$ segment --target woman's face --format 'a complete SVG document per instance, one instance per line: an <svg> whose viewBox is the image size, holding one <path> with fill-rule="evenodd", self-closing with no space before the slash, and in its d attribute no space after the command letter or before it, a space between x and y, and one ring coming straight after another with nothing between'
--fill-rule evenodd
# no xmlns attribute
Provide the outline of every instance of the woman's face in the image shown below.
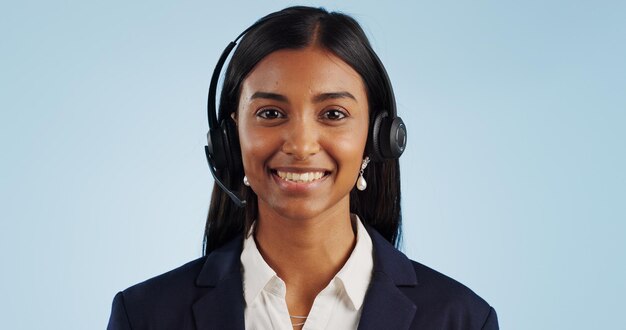
<svg viewBox="0 0 626 330"><path fill-rule="evenodd" d="M318 216L340 214L349 211L349 193L355 184L363 157L368 131L368 101L364 85L359 74L339 58L318 47L308 47L300 50L281 50L272 53L259 62L243 82L237 112L234 118L237 122L245 173L253 190L257 194L260 215L270 213L293 219L308 219Z"/></svg>

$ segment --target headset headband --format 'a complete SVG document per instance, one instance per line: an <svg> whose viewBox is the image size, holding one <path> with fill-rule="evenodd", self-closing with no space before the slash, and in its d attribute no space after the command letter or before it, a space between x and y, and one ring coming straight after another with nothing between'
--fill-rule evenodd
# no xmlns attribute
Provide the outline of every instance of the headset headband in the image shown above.
<svg viewBox="0 0 626 330"><path fill-rule="evenodd" d="M210 128L218 127L216 100L216 94L217 86L222 69L225 62L227 58L237 44L238 40L244 36L248 31L265 21L263 19L256 22L250 26L241 33L232 41L228 45L224 50L221 55L214 69L210 84L208 95L207 103L208 123Z"/></svg>

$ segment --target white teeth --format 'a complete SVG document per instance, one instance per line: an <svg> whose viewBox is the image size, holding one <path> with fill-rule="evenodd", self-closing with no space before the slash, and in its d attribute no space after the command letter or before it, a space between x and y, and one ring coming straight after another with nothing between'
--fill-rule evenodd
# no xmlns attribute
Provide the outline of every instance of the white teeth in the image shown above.
<svg viewBox="0 0 626 330"><path fill-rule="evenodd" d="M323 177L325 172L313 172L299 173L287 172L277 171L278 176L285 180L290 181L302 183L315 181Z"/></svg>

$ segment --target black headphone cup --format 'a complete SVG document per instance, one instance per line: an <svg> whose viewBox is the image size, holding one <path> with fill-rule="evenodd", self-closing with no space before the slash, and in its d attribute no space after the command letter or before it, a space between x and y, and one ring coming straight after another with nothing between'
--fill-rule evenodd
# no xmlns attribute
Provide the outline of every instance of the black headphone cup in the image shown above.
<svg viewBox="0 0 626 330"><path fill-rule="evenodd" d="M224 147L224 151L228 164L228 169L231 175L239 176L243 176L243 167L237 128L235 122L229 118L225 118L220 124L222 131L222 138Z"/></svg>
<svg viewBox="0 0 626 330"><path fill-rule="evenodd" d="M387 111L381 111L375 118L373 122L370 134L370 145L371 143L373 153L371 157L373 161L380 161L385 158L382 152L382 147L380 143L381 141L380 137L381 135L381 128L383 120L387 115Z"/></svg>
<svg viewBox="0 0 626 330"><path fill-rule="evenodd" d="M401 156L405 149L407 140L407 132L406 127L403 121L400 117L395 117L391 123L390 128L389 134L390 144L390 150L394 158L397 158Z"/></svg>
<svg viewBox="0 0 626 330"><path fill-rule="evenodd" d="M380 131L379 135L380 143L381 148L380 149L382 156L386 159L393 158L392 148L393 142L391 138L391 131L392 121L387 117L382 120L380 127Z"/></svg>
<svg viewBox="0 0 626 330"><path fill-rule="evenodd" d="M212 163L210 166L214 166L216 170L223 170L227 165L227 160L224 153L224 147L221 130L210 128L207 134L207 147L206 145L207 158L211 157Z"/></svg>
<svg viewBox="0 0 626 330"><path fill-rule="evenodd" d="M387 159L396 159L400 157L404 150L406 145L406 127L400 117L390 117L386 111L382 111L375 118L372 126L371 139L370 141L373 149L373 160L380 161Z"/></svg>

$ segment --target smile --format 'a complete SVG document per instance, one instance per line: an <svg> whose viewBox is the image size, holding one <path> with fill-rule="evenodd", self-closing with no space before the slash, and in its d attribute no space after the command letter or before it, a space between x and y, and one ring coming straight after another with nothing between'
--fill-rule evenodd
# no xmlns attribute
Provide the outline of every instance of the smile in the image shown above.
<svg viewBox="0 0 626 330"><path fill-rule="evenodd" d="M319 180L325 176L325 172L320 171L310 172L299 173L293 172L289 172L276 170L275 172L277 176L284 180L292 182L301 183L306 183L313 182Z"/></svg>

